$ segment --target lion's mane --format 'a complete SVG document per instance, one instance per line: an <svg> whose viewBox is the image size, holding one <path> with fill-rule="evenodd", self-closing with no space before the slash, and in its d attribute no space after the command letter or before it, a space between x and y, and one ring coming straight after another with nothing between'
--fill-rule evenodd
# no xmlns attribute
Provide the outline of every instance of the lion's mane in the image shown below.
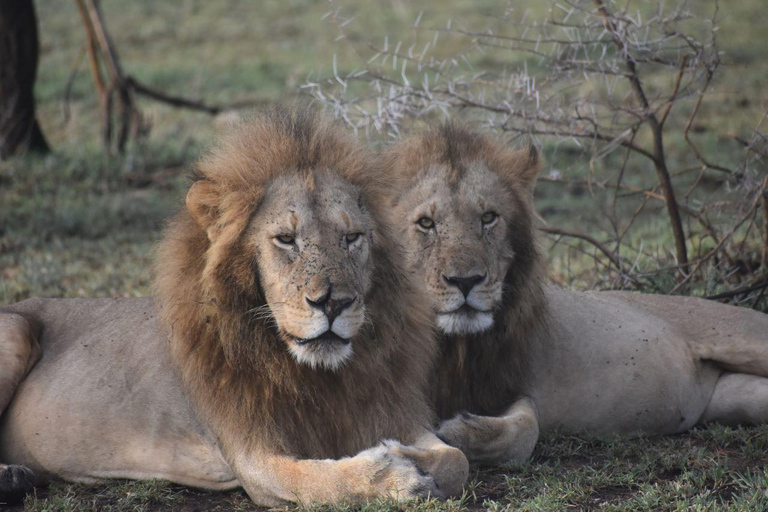
<svg viewBox="0 0 768 512"><path fill-rule="evenodd" d="M406 190L421 178L421 172L437 164L448 167L448 180L454 184L478 161L484 163L510 185L518 214L510 222L508 242L516 255L505 278L501 310L494 313L495 323L487 332L463 336L439 333L439 352L432 392L438 418L449 418L462 411L483 415L497 415L526 392L527 371L531 345L531 333L545 322L547 311L543 288L545 268L534 223L535 217L530 189L524 174L533 166L538 169L538 156L534 148L524 151L510 149L492 137L458 124L447 123L430 128L400 144L388 153L387 164L398 183L396 190Z"/></svg>
<svg viewBox="0 0 768 512"><path fill-rule="evenodd" d="M339 371L316 370L296 362L270 321L250 312L265 305L253 254L246 247L242 236L271 179L287 169L299 169L311 181L311 169L330 169L360 188L375 218L381 218L381 174L375 177L366 155L346 132L328 120L305 109L274 108L222 140L199 164L193 176L216 184L211 203L218 235L213 243L184 208L169 222L156 255L156 290L175 365L197 411L222 442L225 453L267 447L272 451L308 458L335 458L353 454L389 437L409 442L417 424L426 426L433 420L425 401L427 382L436 351L431 334L431 322L426 300L407 284L399 261L392 257L393 243L383 226L375 226L372 254L375 269L370 294L365 298L370 319L353 340L355 355Z"/></svg>

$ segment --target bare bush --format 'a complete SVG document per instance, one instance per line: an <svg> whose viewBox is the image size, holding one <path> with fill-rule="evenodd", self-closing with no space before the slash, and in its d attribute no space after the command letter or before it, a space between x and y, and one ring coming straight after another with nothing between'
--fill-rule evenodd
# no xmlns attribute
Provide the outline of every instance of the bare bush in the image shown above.
<svg viewBox="0 0 768 512"><path fill-rule="evenodd" d="M768 213L765 114L751 133L745 135L717 134L730 151L715 154L697 140L700 113L715 99L711 89L723 66L717 40L719 6L707 17L693 16L684 0L670 7L663 2L645 2L640 10L630 9L632 3L609 0L552 0L546 17L510 10L491 28L479 31L451 26L427 28L421 15L415 20L413 41L379 44L354 42L346 36L350 21L338 10L328 13L340 36L357 50L359 68L341 74L334 59L332 76L307 81L305 89L356 130L398 138L416 119L460 116L511 138L530 137L554 152L563 147L577 148L588 161L588 172L566 178L560 171L541 176L540 181L609 192L607 229L566 229L546 224L541 227L557 243L567 243L580 252L588 245L600 277L595 284L602 287L625 287L669 293L695 293L765 307L768 284ZM655 207L663 205L669 248L644 246L640 219ZM463 41L465 51L444 52L440 41ZM715 182L718 190L702 190L702 184ZM658 277L671 276L666 284ZM477 58L490 53L494 59Z"/></svg>

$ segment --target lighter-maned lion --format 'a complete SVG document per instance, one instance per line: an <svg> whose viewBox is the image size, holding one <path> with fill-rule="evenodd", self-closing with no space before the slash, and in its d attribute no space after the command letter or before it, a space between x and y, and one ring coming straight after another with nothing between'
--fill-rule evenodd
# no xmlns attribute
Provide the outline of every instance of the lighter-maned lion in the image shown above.
<svg viewBox="0 0 768 512"><path fill-rule="evenodd" d="M0 406L4 408L19 385L0 423L0 460L10 464L0 469L6 492L18 490L29 476L22 464L44 477L91 483L113 478L159 478L213 490L242 486L257 504L361 502L382 497L442 496L460 491L469 467L463 453L440 442L429 429L433 421L426 393L427 379L436 351L424 298L409 288L386 228L380 221L382 204L376 193L382 186L364 149L337 126L307 110L274 109L228 137L199 164L183 210L172 219L158 248L156 298L78 300L32 299L0 309ZM42 347L42 359L33 366Z"/></svg>
<svg viewBox="0 0 768 512"><path fill-rule="evenodd" d="M432 392L442 423L437 434L448 443L461 448L474 462L489 463L529 457L541 428L598 434L655 435L678 433L706 421L731 424L768 422L768 315L695 298L651 295L627 292L574 292L544 285L544 263L538 248L533 210L533 191L540 162L534 149L512 150L486 135L448 123L419 134L392 147L385 159L389 172L396 176L397 185L391 192L391 214L409 254L406 267L431 295L439 328L440 360Z"/></svg>

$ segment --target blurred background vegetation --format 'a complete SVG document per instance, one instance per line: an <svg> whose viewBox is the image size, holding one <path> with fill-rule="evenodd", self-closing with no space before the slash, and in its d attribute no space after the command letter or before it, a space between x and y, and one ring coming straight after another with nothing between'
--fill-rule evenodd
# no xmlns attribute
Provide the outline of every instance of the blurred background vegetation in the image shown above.
<svg viewBox="0 0 768 512"><path fill-rule="evenodd" d="M188 166L229 123L247 114L248 108L228 110L227 105L257 108L263 103L314 93L307 85L364 70L383 48L405 52L407 45L435 40L429 56L452 62L470 79L522 69L546 77L546 64L529 53L478 45L478 39L466 33L508 33L523 23L558 14L558 3L527 1L326 2L309 0L134 2L104 1L100 7L125 73L153 90L223 108L217 115L177 107L135 94L136 107L141 116L138 136L130 140L123 154L106 154L102 142L102 116L98 94L88 64L86 31L75 1L35 1L39 23L40 61L35 89L38 121L54 152L41 158L33 155L0 161L0 302L12 302L32 295L59 296L141 295L148 293L152 246L163 220L178 204ZM562 138L539 138L535 141L543 147L544 165L535 203L546 225L587 235L602 243L628 266L618 273L597 247L582 239L553 235L547 239L552 281L579 289L633 287L648 291L714 295L764 280L765 225L758 213L733 236L729 257L709 260L685 288L676 287L674 243L662 200L647 203L623 240L635 253L614 243L616 224L633 216L640 202L647 201L642 192L624 192L615 211L610 173L621 167L624 155L619 151L589 164L598 148ZM715 0L683 1L683 7L701 24L715 16L722 61L690 133L709 160L736 168L745 151L739 140L752 140L766 111L766 97L768 25L758 0L734 2L717 6ZM698 178L696 194L677 201L693 209L716 203L708 218L714 224L735 214L722 205L748 200L738 193L740 183L721 172L693 172L675 182L680 196ZM673 111L665 142L666 156L672 171L691 164L691 155L681 132L692 103ZM643 158L629 158L623 183L640 190L655 190L653 166ZM658 8L659 1L613 2L611 7L647 20ZM660 68L643 74L642 80L661 90L673 86L674 69ZM693 220L684 218L692 262L714 244L693 235ZM765 310L767 301L761 289L728 299ZM642 287L622 278L629 268L642 276ZM388 139L385 131L369 133L373 145ZM449 112L452 116L472 118L460 108ZM590 94L583 85L578 94Z"/></svg>
<svg viewBox="0 0 768 512"><path fill-rule="evenodd" d="M0 162L0 304L16 301L35 295L61 297L146 295L149 291L152 247L164 219L178 206L189 164L202 153L232 116L217 117L140 98L136 101L148 128L145 136L131 142L123 155L105 156L102 144L100 104L85 54L86 32L74 1L44 0L35 2L39 24L40 60L35 88L38 121L54 152L44 157L29 155ZM161 91L210 103L263 102L294 99L308 76L330 71L335 54L339 61L352 60L355 52L345 43L336 41L335 29L324 16L333 8L327 1L298 0L157 2L150 0L126 2L107 0L100 5L125 72ZM420 8L403 1L383 2L349 2L360 18L360 34L397 34L407 30ZM450 15L482 19L496 8L493 2L434 2L423 5L440 21Z"/></svg>
<svg viewBox="0 0 768 512"><path fill-rule="evenodd" d="M247 115L248 109L224 109L215 115L173 106L136 94L136 107L141 114L141 128L122 153L104 151L101 106L87 60L86 32L75 1L36 0L41 56L35 88L38 121L53 151L46 155L29 154L0 161L0 305L34 296L65 297L141 296L150 293L152 252L164 220L180 205L190 165L228 124ZM125 73L153 90L215 106L247 105L255 108L272 101L318 96L308 84L325 84L381 63L380 49L396 50L398 42L432 41L439 28L439 43L430 50L437 59L456 59L456 69L471 79L523 69L539 74L547 70L529 53L478 47L477 39L463 32L509 31L523 20L546 18L553 4L538 0L323 1L319 0L188 0L171 2L102 0L101 8ZM756 508L766 504L768 429L711 429L661 442L583 442L575 438L545 438L529 466L478 473L467 497L446 507L594 508L600 505L618 509L740 506ZM732 168L744 160L744 140L752 140L768 108L768 58L768 20L762 0L723 1L716 16L722 61L691 133L709 159ZM613 210L613 192L607 186L624 157L618 152L589 165L598 147L538 136L544 157L543 179L536 188L536 207L547 225L591 236L617 255L612 236L616 220L625 221L633 215L643 194L627 194L618 210ZM683 289L674 262L674 243L662 201L650 201L635 224L628 240L645 255L640 270L643 291L715 295L763 280L766 226L758 208L729 244L729 258L712 258ZM182 507L187 492L162 484L129 484L113 488L56 487L53 493L27 502L34 509ZM546 240L552 281L579 289L632 287L594 245L582 239L549 234ZM735 205L744 198L740 180L706 169L697 183L697 195L679 201L692 209L725 201ZM690 165L690 150L680 131L691 108L690 101L671 124L666 143L667 159L675 169ZM655 186L655 174L649 161L637 157L627 161L627 184L644 189ZM747 294L727 296L725 300L766 310L765 287ZM697 19L710 19L715 11L716 0L682 2ZM645 75L646 83L668 90L674 82L674 68ZM636 0L611 5L651 14L660 2ZM734 210L714 209L709 220L728 226ZM692 260L712 246L693 238L688 241ZM247 507L240 495L227 501L206 501L206 506ZM385 144L389 136L386 130L369 132L371 145ZM456 107L449 114L481 122L481 117ZM683 197L691 181L676 182ZM764 177L766 170L758 161L753 173ZM619 254L631 266L636 256ZM686 218L686 233L694 225ZM446 506L427 503L429 509Z"/></svg>

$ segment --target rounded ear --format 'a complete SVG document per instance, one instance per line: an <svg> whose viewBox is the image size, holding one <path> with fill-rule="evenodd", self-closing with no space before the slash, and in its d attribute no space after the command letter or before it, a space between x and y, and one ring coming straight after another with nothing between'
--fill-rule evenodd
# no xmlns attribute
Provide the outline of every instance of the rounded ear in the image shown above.
<svg viewBox="0 0 768 512"><path fill-rule="evenodd" d="M532 196L540 169L540 159L538 150L531 140L527 144L524 148L510 150L505 152L504 161L502 166L507 177L518 183L522 183Z"/></svg>
<svg viewBox="0 0 768 512"><path fill-rule="evenodd" d="M539 152L533 142L529 140L527 149L521 150L527 152L525 163L521 171L522 176L529 186L530 189L533 190L541 167L540 162Z"/></svg>
<svg viewBox="0 0 768 512"><path fill-rule="evenodd" d="M207 233L209 240L213 239L215 225L219 215L218 207L219 205L219 196L217 188L213 182L204 179L193 183L188 192L186 198L186 207L193 220Z"/></svg>

